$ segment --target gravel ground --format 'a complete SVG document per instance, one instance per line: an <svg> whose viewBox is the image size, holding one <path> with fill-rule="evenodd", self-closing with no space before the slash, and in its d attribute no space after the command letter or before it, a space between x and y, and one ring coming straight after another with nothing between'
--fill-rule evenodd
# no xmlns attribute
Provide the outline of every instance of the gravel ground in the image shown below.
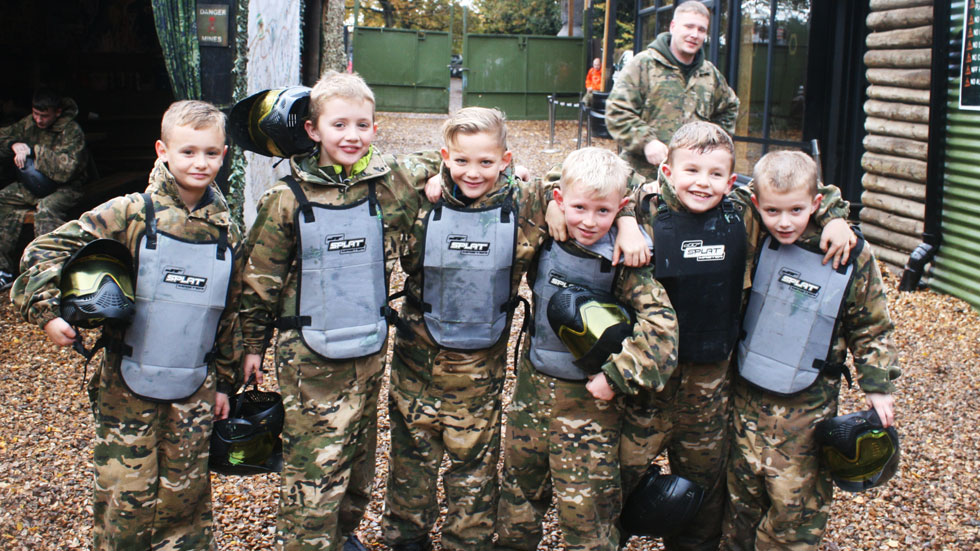
<svg viewBox="0 0 980 551"><path fill-rule="evenodd" d="M980 321L976 312L960 300L926 291L912 294L894 292L898 279L887 275L892 314L897 326L895 339L904 373L896 396L903 453L901 472L885 487L860 494L836 493L833 515L822 549L829 551L891 549L980 550L980 487L978 483L980 416L976 404L980 403ZM38 329L22 322L3 294L0 303L0 450L0 549L23 550L87 549L90 543L93 426L83 386L82 360L74 353L49 344ZM216 537L220 550L271 549L279 481L275 475L242 478L213 475ZM559 122L557 132L559 153L545 153L550 148L547 122L511 121L509 143L517 162L528 166L534 175L541 175L575 147L575 123ZM441 116L380 114L378 143L385 152L405 152L438 147ZM387 438L382 437L379 448L375 499L358 532L371 549L381 549L379 523L388 450ZM560 537L551 521L541 549L561 549ZM860 407L858 394L846 390L841 410L850 412ZM633 539L631 550L661 549L656 541ZM388 424L384 409L378 412L383 433ZM614 148L611 142L598 140L600 146Z"/></svg>

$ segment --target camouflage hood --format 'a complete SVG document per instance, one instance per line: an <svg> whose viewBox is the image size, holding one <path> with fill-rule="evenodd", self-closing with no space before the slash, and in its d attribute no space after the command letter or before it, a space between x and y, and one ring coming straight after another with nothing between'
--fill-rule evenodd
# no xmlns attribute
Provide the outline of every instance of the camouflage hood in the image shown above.
<svg viewBox="0 0 980 551"><path fill-rule="evenodd" d="M232 224L228 206L222 193L213 183L208 187L198 204L192 209L185 206L179 194L178 185L175 178L165 163L161 159L157 159L150 174L145 192L168 198L173 205L182 207L192 213L192 217L201 216L216 226L223 227L228 227Z"/></svg>
<svg viewBox="0 0 980 551"><path fill-rule="evenodd" d="M61 110L61 114L55 122L46 130L49 131L59 133L63 132L66 128L78 115L79 110L76 102L72 99L67 97L62 99L60 108Z"/></svg>

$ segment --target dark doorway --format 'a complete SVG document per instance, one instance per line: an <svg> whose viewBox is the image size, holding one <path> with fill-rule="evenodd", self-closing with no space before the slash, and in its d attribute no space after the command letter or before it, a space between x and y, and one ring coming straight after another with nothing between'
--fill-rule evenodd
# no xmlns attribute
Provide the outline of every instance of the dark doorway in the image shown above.
<svg viewBox="0 0 980 551"><path fill-rule="evenodd" d="M99 174L104 177L128 171L143 172L142 186L155 158L153 143L158 138L160 117L173 98L154 24L150 0L84 0L77 2L59 2L52 0L5 0L0 25L0 68L5 84L0 93L2 104L2 124L6 125L30 113L30 100L33 90L40 86L51 87L76 101L80 110L78 121L86 134Z"/></svg>

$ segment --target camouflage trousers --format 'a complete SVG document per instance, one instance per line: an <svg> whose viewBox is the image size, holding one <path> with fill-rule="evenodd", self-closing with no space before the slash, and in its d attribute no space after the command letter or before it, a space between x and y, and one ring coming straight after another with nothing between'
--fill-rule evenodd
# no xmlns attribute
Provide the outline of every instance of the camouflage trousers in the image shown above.
<svg viewBox="0 0 980 551"><path fill-rule="evenodd" d="M118 356L112 355L88 385L96 420L96 437L94 447L95 481L93 544L94 550L204 550L213 548L212 531L211 490L208 462L216 378L210 373L201 388L188 399L173 403L156 403L141 399L128 390L120 374Z"/></svg>
<svg viewBox="0 0 980 551"><path fill-rule="evenodd" d="M838 398L839 382L820 377L815 385L798 395L787 397L776 396L751 387L743 381L736 382L733 396L733 444L728 469L728 508L724 525L723 548L733 550L817 550L826 526L833 496L832 482L827 471L820 468L818 448L815 439L815 429L818 422L836 415Z"/></svg>
<svg viewBox="0 0 980 551"><path fill-rule="evenodd" d="M536 550L542 537L542 522L555 494L559 523L568 551L618 550L620 542L618 519L622 505L619 461L620 427L623 417L623 405L621 396L609 402L594 399L581 382L567 382L538 373L525 358L519 371L512 403L508 410L506 437L504 446L505 460L497 524L497 549Z"/></svg>
<svg viewBox="0 0 980 551"><path fill-rule="evenodd" d="M448 550L491 550L498 495L497 469L500 452L501 402L506 365L506 340L489 349L461 352L440 350L400 331L396 336L389 394L389 417L391 428L391 453L384 519L385 540L390 545L413 542L425 538L437 520L439 511L435 489L443 456L448 458L449 465L442 477L448 513L441 529L442 548Z"/></svg>
<svg viewBox="0 0 980 551"><path fill-rule="evenodd" d="M28 211L36 210L34 226L36 237L54 230L66 222L67 213L76 205L83 195L81 191L71 187L64 187L39 200L18 181L0 189L0 270L17 273L18 259L9 257L14 251L21 232L23 217Z"/></svg>
<svg viewBox="0 0 980 551"><path fill-rule="evenodd" d="M283 466L276 541L278 550L327 551L340 550L347 536L356 529L370 500L375 470L375 456L377 436L377 404L387 346L377 353L364 358L330 362L312 352L302 341L297 330L281 331L276 351L278 379L285 410L283 433Z"/></svg>
<svg viewBox="0 0 980 551"><path fill-rule="evenodd" d="M729 424L731 376L729 360L710 364L680 364L663 391L646 401L628 399L621 443L622 476L624 495L628 496L652 461L666 449L671 473L690 479L704 488L706 493L700 509L689 529L664 539L665 547L670 550L715 550L719 545L725 500L725 465L730 449Z"/></svg>

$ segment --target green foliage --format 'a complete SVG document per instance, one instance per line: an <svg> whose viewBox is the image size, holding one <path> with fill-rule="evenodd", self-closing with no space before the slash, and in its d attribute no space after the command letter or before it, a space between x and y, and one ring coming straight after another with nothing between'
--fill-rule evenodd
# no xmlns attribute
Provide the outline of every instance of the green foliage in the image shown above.
<svg viewBox="0 0 980 551"><path fill-rule="evenodd" d="M617 3L615 31L616 35L614 44L616 49L632 49L635 32L635 3L629 0L619 0ZM606 5L606 1L595 1L593 5L593 38L602 39L604 32L604 20Z"/></svg>
<svg viewBox="0 0 980 551"><path fill-rule="evenodd" d="M558 0L476 0L474 5L479 14L479 25L474 25L470 22L471 29L485 34L518 34L555 35L561 28L561 21L560 4Z"/></svg>
<svg viewBox="0 0 980 551"><path fill-rule="evenodd" d="M449 32L451 23L453 38L453 51L459 53L462 48L462 37L463 7L459 0L362 0L360 3L359 26L441 31ZM354 0L345 0L347 18L353 18ZM473 25L473 12L466 15L469 19L468 25Z"/></svg>

